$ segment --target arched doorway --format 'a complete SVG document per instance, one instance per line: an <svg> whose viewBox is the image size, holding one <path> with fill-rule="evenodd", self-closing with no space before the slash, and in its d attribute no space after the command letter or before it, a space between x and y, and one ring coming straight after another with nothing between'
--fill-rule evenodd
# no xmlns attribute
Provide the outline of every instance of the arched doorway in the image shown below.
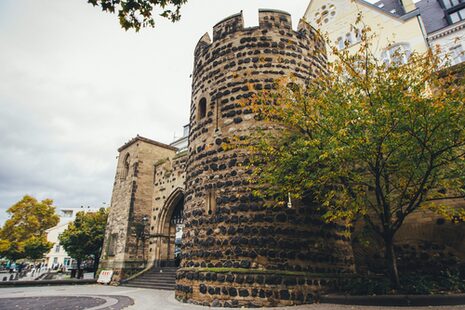
<svg viewBox="0 0 465 310"><path fill-rule="evenodd" d="M181 253L181 246L183 227L184 227L183 222L184 199L180 199L175 207L170 219L170 225L175 228L174 231L174 246L172 252L170 247L169 255L174 254L175 266L179 267L180 263Z"/></svg>
<svg viewBox="0 0 465 310"><path fill-rule="evenodd" d="M168 198L165 203L159 218L159 227L157 235L156 233L157 252L155 256L154 265L160 267L175 267L179 266L181 254L181 243L183 226L184 194L182 188L176 188Z"/></svg>

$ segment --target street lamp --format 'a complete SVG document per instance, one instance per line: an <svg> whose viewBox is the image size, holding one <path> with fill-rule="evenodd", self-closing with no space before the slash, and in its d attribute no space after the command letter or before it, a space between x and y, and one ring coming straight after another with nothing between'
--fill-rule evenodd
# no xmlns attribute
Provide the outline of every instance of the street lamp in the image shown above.
<svg viewBox="0 0 465 310"><path fill-rule="evenodd" d="M136 223L136 235L138 239L145 239L145 228L149 220L148 216L146 215L144 215L141 221L142 222Z"/></svg>
<svg viewBox="0 0 465 310"><path fill-rule="evenodd" d="M291 195L289 191L288 193L288 201L287 206L288 208L292 208L292 206Z"/></svg>
<svg viewBox="0 0 465 310"><path fill-rule="evenodd" d="M140 252L139 251L139 240L143 241L142 242L142 253L145 258L145 239L146 235L145 230L146 230L146 226L150 218L146 215L144 215L140 222L136 222L135 224L136 236L136 253Z"/></svg>

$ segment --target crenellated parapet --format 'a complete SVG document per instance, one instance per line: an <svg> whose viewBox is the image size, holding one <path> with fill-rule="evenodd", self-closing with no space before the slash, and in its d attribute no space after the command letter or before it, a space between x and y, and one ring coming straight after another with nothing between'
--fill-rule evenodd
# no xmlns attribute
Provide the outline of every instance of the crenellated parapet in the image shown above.
<svg viewBox="0 0 465 310"><path fill-rule="evenodd" d="M275 28L281 30L292 30L292 21L291 16L289 13L282 11L278 10L261 9L259 12L259 29L268 29Z"/></svg>
<svg viewBox="0 0 465 310"><path fill-rule="evenodd" d="M214 41L219 40L227 36L243 30L244 28L244 23L243 16L242 12L240 12L224 19L216 24L213 28L213 39Z"/></svg>
<svg viewBox="0 0 465 310"><path fill-rule="evenodd" d="M314 39L319 36L318 31L312 27L309 23L302 19L299 22L297 29L294 31L292 27L292 19L290 14L284 11L268 9L259 9L259 27L244 27L244 20L242 12L232 15L218 22L213 28L213 42L208 33L204 34L198 42L195 49L194 53L196 60L203 53L207 52L211 45L227 37L238 35L243 32L278 31L280 32L287 31ZM320 47L324 49L324 44Z"/></svg>

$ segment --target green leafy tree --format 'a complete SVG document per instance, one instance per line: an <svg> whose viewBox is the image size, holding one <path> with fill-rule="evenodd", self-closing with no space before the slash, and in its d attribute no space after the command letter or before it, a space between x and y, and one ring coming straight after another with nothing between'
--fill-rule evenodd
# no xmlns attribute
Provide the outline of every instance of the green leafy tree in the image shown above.
<svg viewBox="0 0 465 310"><path fill-rule="evenodd" d="M391 63L383 63L373 55L368 30L362 32L363 39L357 51L333 50L337 60L328 66L326 73L307 84L296 81L291 77L280 80L273 91L260 93L249 103L262 121L253 131L252 136L244 141L236 140L238 145L243 144L251 154L251 165L255 168L252 177L256 194L263 197L279 197L284 205L289 195L294 199L310 198L319 202L325 221L344 222L349 227L361 217L384 242L386 264L393 288L400 288L394 248L395 236L407 217L417 210L428 207L456 222L465 219L464 209L450 207L445 201L452 197L464 197L465 141L465 92L463 86L453 82L453 77L437 74L442 62L432 53L407 55L396 52Z"/></svg>
<svg viewBox="0 0 465 310"><path fill-rule="evenodd" d="M103 244L107 219L107 211L102 207L98 212L79 212L76 216L76 218L59 237L60 244L61 244L70 256L77 260L78 274L80 274L81 266L82 261L91 257L94 261L94 271L96 272L98 266Z"/></svg>
<svg viewBox="0 0 465 310"><path fill-rule="evenodd" d="M174 22L179 20L181 16L180 11L181 6L187 2L187 0L88 0L88 3L101 8L104 12L115 13L117 12L120 24L125 30L134 29L137 31L144 27L155 27L154 11L159 10L157 14Z"/></svg>
<svg viewBox="0 0 465 310"><path fill-rule="evenodd" d="M34 236L28 239L27 239L24 245L24 252L26 253L26 257L30 259L35 260L43 258L44 254L48 252L52 248L53 244L52 242L47 241L46 236Z"/></svg>
<svg viewBox="0 0 465 310"><path fill-rule="evenodd" d="M11 218L7 220L0 231L0 255L15 260L23 258L38 259L43 257L49 250L54 245L46 240L46 230L56 225L59 221L59 217L55 213L55 208L51 199L46 199L39 201L33 197L26 195L22 199L7 210Z"/></svg>

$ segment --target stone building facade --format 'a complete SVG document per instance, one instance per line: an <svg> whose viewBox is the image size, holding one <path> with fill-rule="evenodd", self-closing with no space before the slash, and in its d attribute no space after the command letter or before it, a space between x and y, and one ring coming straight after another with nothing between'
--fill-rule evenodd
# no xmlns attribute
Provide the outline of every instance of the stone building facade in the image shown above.
<svg viewBox="0 0 465 310"><path fill-rule="evenodd" d="M143 137L138 136L118 149L119 154L105 239L100 269L113 269L113 281L118 282L154 266L166 266L175 264L175 252L176 226L181 223L184 189L186 151L179 147L181 141L176 141L177 147L160 143Z"/></svg>
<svg viewBox="0 0 465 310"><path fill-rule="evenodd" d="M329 41L339 50L347 49L351 52L357 52L362 38L361 31L364 26L369 27L373 36L371 51L376 58L387 63L393 61L392 56L394 51L398 50L407 54L414 52L426 52L428 47L419 10L415 6L412 0L382 0L376 4L363 0L310 0L304 16L309 23L320 30L322 34L327 34ZM335 60L329 48L328 59ZM361 16L362 22L356 22Z"/></svg>
<svg viewBox="0 0 465 310"><path fill-rule="evenodd" d="M352 242L343 233L345 228L338 225L323 223L315 205L310 201L294 201L291 208L279 206L271 207L253 195L248 180L249 174L247 154L243 151L226 147L228 141L233 137L247 136L252 128L261 123L252 112L248 104L253 95L262 90L272 90L276 79L290 75L295 83L311 83L313 77L324 73L327 60L324 42L316 30L302 20L295 31L292 26L290 14L274 10L260 10L258 27L245 28L242 13L228 17L213 27L213 39L206 33L200 40L195 48L189 135L169 145L138 136L120 148L108 223L100 268L114 270L113 282L120 282L158 266L178 266L176 278L176 298L180 301L213 306L280 306L313 302L315 294L336 289L355 273L355 261L361 265L373 263L372 256L380 253L365 253L362 247L358 246L354 257ZM424 251L417 246L419 238L433 237L428 229L424 231L422 224L427 218L427 225L439 220L437 216L420 214L413 215L406 223L404 232L399 236L400 244L415 245L415 249L407 248L400 254L408 256L411 251ZM445 248L444 255L452 248L463 246L463 237L458 237ZM178 237L182 230L182 244L179 249ZM441 235L438 229L434 234L436 242ZM451 229L446 225L452 235L457 227ZM418 236L408 235L415 230Z"/></svg>

